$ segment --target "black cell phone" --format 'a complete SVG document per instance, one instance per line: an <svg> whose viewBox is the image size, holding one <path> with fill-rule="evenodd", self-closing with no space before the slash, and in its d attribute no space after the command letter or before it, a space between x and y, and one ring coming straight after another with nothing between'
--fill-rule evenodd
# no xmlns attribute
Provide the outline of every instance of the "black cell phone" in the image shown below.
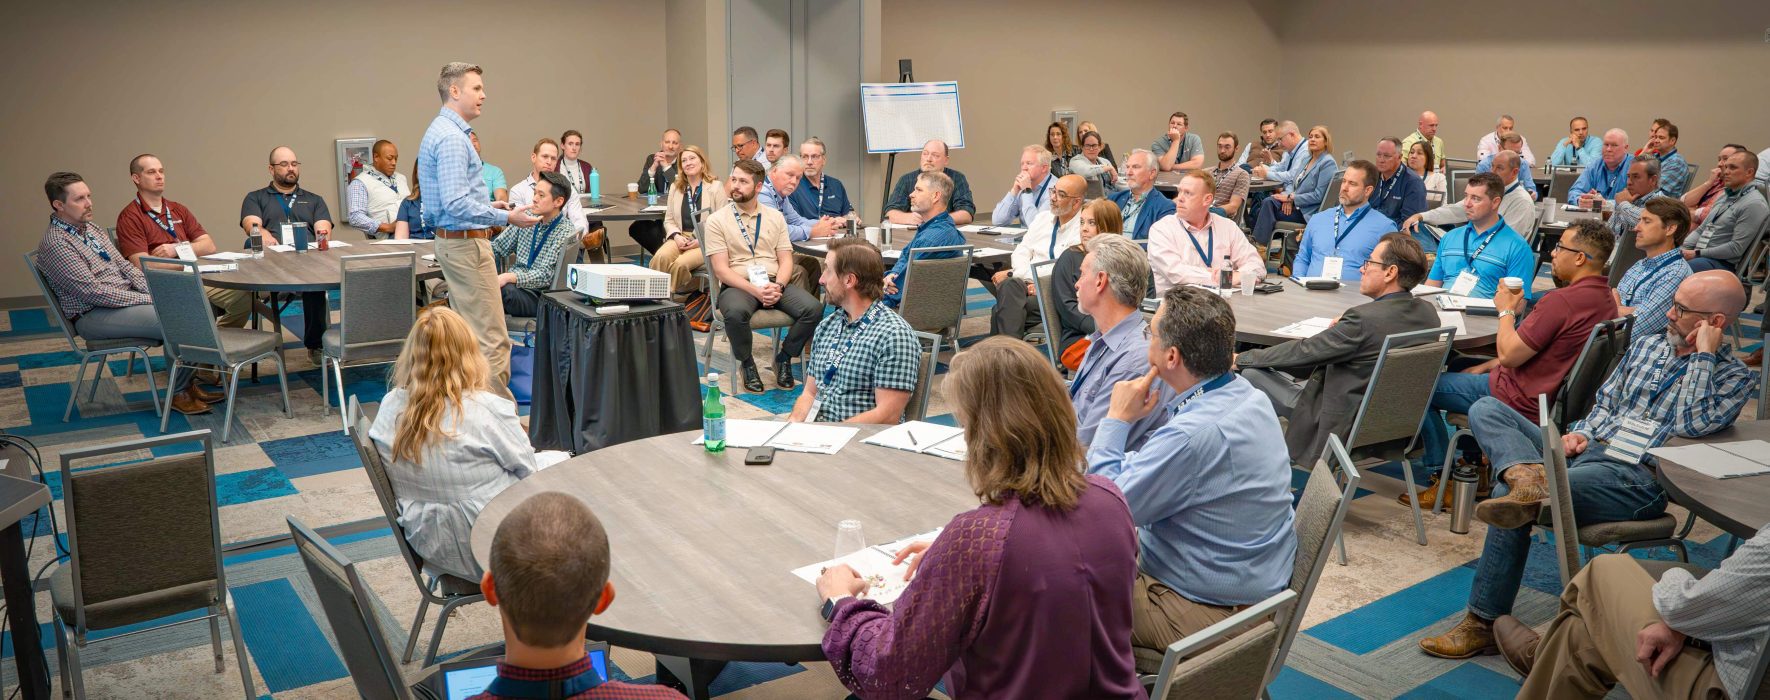
<svg viewBox="0 0 1770 700"><path fill-rule="evenodd" d="M1267 294L1278 293L1284 291L1284 286L1280 283L1269 283L1261 285L1255 287L1253 291L1258 294Z"/></svg>
<svg viewBox="0 0 1770 700"><path fill-rule="evenodd" d="M770 465L775 457L776 449L772 447L764 446L750 447L743 462L747 465Z"/></svg>

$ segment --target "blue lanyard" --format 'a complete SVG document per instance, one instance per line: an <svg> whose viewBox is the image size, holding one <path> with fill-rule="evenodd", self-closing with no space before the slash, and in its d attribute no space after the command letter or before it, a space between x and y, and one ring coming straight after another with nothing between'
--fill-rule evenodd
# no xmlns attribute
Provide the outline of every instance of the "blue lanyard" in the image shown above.
<svg viewBox="0 0 1770 700"><path fill-rule="evenodd" d="M525 267L532 269L540 251L544 248L547 241L564 216L557 212L553 220L543 232L538 224L533 231L535 235L531 242L530 250Z"/></svg>
<svg viewBox="0 0 1770 700"><path fill-rule="evenodd" d="M1655 381L1656 388L1650 393L1648 403L1648 411L1659 405L1659 399L1676 384L1681 380L1688 370L1688 363L1684 363L1662 381ZM1665 371L1665 366L1661 365L1655 369L1656 378ZM1674 362L1678 360L1675 354L1668 360Z"/></svg>
<svg viewBox="0 0 1770 700"><path fill-rule="evenodd" d="M1381 187L1378 194L1377 201L1386 201L1396 185L1402 177L1403 168L1397 168L1395 175L1388 179L1387 184L1379 183Z"/></svg>
<svg viewBox="0 0 1770 700"><path fill-rule="evenodd" d="M1334 254L1338 256L1340 248L1345 238L1349 236L1361 221L1370 211L1372 207L1368 206L1362 207L1354 214L1350 218L1342 228L1342 217L1344 213L1344 206L1336 208L1335 214L1334 247Z"/></svg>
<svg viewBox="0 0 1770 700"><path fill-rule="evenodd" d="M1513 181L1515 182L1511 186L1507 187L1502 196L1508 195L1513 191L1521 187L1523 184L1522 174Z"/></svg>
<svg viewBox="0 0 1770 700"><path fill-rule="evenodd" d="M756 221L756 229L753 236L744 223L742 215L733 207L734 218L735 218L740 229L740 234L744 239L749 247L752 256L756 256L756 244L759 239L761 231L761 216L760 209L755 217Z"/></svg>
<svg viewBox="0 0 1770 700"><path fill-rule="evenodd" d="M1042 181L1040 186L1033 199L1032 210L1036 211L1040 205L1044 194L1051 182L1051 178L1049 175Z"/></svg>
<svg viewBox="0 0 1770 700"><path fill-rule="evenodd" d="M1057 244L1058 234L1062 222L1057 221L1055 216L1053 216L1053 225L1049 243L1047 259L1055 259L1055 249Z"/></svg>
<svg viewBox="0 0 1770 700"><path fill-rule="evenodd" d="M596 667L592 665L579 674L567 678L548 681L534 681L509 678L501 675L495 678L485 689L485 695L502 698L519 698L543 700L551 698L564 698L580 695L607 682L597 672Z"/></svg>
<svg viewBox="0 0 1770 700"><path fill-rule="evenodd" d="M1210 268L1212 261L1210 253L1214 250L1214 229L1208 215L1205 226L1207 233L1207 247L1201 247L1194 233L1183 217L1175 217L1193 245L1205 267Z"/></svg>
<svg viewBox="0 0 1770 700"><path fill-rule="evenodd" d="M77 237L105 262L111 262L111 257L101 242L87 231L73 226L52 216L51 221L55 226L72 236Z"/></svg>
<svg viewBox="0 0 1770 700"><path fill-rule="evenodd" d="M296 201L297 193L292 193L286 196L277 191L273 187L267 189L280 205L285 215L285 219L293 222L295 218L292 212L292 204Z"/></svg>
<svg viewBox="0 0 1770 700"><path fill-rule="evenodd" d="M161 205L165 219L163 223L153 210L149 209L138 193L136 200L142 211L157 225L169 235L174 243L179 241L171 215L169 202L163 199Z"/></svg>
<svg viewBox="0 0 1770 700"><path fill-rule="evenodd" d="M1475 261L1481 253L1494 239L1500 229L1506 224L1502 215L1493 227L1486 232L1476 233L1473 222L1465 226L1464 253L1467 269L1473 270ZM1484 242L1471 253L1468 246L1476 235L1485 237Z"/></svg>
<svg viewBox="0 0 1770 700"><path fill-rule="evenodd" d="M1606 196L1614 196L1618 186L1620 177L1627 171L1620 162L1615 170L1608 169L1601 161L1598 168L1600 177L1604 179Z"/></svg>
<svg viewBox="0 0 1770 700"><path fill-rule="evenodd" d="M848 333L843 349L838 353L825 370L819 384L819 393L832 386L833 381L837 375L841 363L865 328L874 318L874 311L879 307L876 301L862 316L859 320L851 324L844 324L844 329L853 331Z"/></svg>
<svg viewBox="0 0 1770 700"><path fill-rule="evenodd" d="M1193 400L1207 393L1221 388L1234 379L1235 375L1231 373L1223 373L1197 386L1183 398L1175 404L1171 411L1174 414Z"/></svg>

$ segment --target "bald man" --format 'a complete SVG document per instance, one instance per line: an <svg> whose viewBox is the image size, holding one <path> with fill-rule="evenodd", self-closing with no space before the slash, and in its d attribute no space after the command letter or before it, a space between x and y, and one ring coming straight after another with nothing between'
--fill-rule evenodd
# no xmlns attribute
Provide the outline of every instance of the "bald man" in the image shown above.
<svg viewBox="0 0 1770 700"><path fill-rule="evenodd" d="M1414 143L1419 142L1426 142L1431 149L1437 169L1441 171L1444 169L1444 160L1447 155L1443 140L1437 136L1439 128L1439 118L1433 111L1424 111L1417 120L1417 130L1404 139L1400 148L1401 153L1408 153Z"/></svg>
<svg viewBox="0 0 1770 700"><path fill-rule="evenodd" d="M1071 174L1058 179L1051 189L1049 207L1035 216L1028 225L1027 232L1012 253L1012 268L995 273L991 279L997 301L991 317L992 334L1020 337L1040 319L1037 300L1033 295L1034 276L1033 265L1056 258L1063 250L1080 243L1079 217L1087 185L1086 178Z"/></svg>
<svg viewBox="0 0 1770 700"><path fill-rule="evenodd" d="M1665 512L1668 498L1642 456L1672 437L1699 438L1731 426L1755 388L1754 373L1734 356L1722 333L1744 308L1747 294L1734 274L1722 270L1691 274L1677 288L1665 333L1637 338L1599 391L1589 416L1573 425L1563 438L1576 521L1583 525L1656 518ZM1468 413L1472 431L1503 483L1494 485L1493 498L1476 505L1475 516L1490 525L1464 619L1447 633L1420 641L1425 654L1458 659L1497 652L1491 622L1512 612L1530 548L1530 528L1548 495L1539 426L1491 396L1477 401Z"/></svg>
<svg viewBox="0 0 1770 700"><path fill-rule="evenodd" d="M948 212L956 225L966 225L972 222L976 208L968 181L963 173L949 167L949 150L947 144L938 139L931 139L925 143L920 155L919 170L906 173L899 177L883 210L882 218L892 223L916 227L923 223L921 216L913 212L910 203L910 195L921 172L943 172L953 181Z"/></svg>
<svg viewBox="0 0 1770 700"><path fill-rule="evenodd" d="M301 164L293 150L286 146L279 146L271 152L268 161L268 170L272 179L269 186L246 193L242 204L240 224L247 237L247 246L293 244L291 237L298 226L304 226L311 245L314 234L330 234L332 224L328 207L320 196L299 186ZM322 292L306 292L301 295L304 317L303 341L309 360L319 366L321 337L329 326L330 314L326 294ZM254 237L261 233L261 241Z"/></svg>

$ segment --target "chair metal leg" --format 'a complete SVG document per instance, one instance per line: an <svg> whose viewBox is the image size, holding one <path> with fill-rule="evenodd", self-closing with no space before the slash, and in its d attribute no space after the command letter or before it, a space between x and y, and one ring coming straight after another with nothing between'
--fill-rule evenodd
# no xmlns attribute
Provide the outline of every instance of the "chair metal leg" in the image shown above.
<svg viewBox="0 0 1770 700"><path fill-rule="evenodd" d="M210 608L209 612L211 616L208 620L210 631L212 651L217 674L225 671L221 642L219 617L221 610L217 608Z"/></svg>
<svg viewBox="0 0 1770 700"><path fill-rule="evenodd" d="M72 630L68 630L69 642L65 647L69 665L69 674L73 700L85 700L85 695L83 683L83 669L80 657L80 641Z"/></svg>
<svg viewBox="0 0 1770 700"><path fill-rule="evenodd" d="M321 363L322 379L322 415L326 416L330 416L330 397L331 383L328 370L332 359L328 356L322 355Z"/></svg>
<svg viewBox="0 0 1770 700"><path fill-rule="evenodd" d="M85 380L85 370L91 358L91 355L82 355L81 361L77 369L76 376L70 391L68 403L64 412L63 423L68 422L71 418L71 414L75 406L79 392Z"/></svg>
<svg viewBox="0 0 1770 700"><path fill-rule="evenodd" d="M226 596L225 604L230 632L233 637L233 641L244 690L244 695L247 700L257 700L249 657L238 621L238 616L231 600L231 596Z"/></svg>
<svg viewBox="0 0 1770 700"><path fill-rule="evenodd" d="M345 387L342 372L341 358L332 360L332 365L337 384L338 399L340 403L340 417L343 428L345 434L348 435L350 427L344 408L346 401ZM329 402L327 406L329 411Z"/></svg>
<svg viewBox="0 0 1770 700"><path fill-rule="evenodd" d="M420 602L408 639L403 658L403 663L410 663L412 659L425 617L430 601L425 597Z"/></svg>
<svg viewBox="0 0 1770 700"><path fill-rule="evenodd" d="M52 615L53 628L52 633L57 655L58 669L61 685L61 696L65 698L72 698L71 665L68 659L67 648L70 644L68 637L68 632L59 615Z"/></svg>
<svg viewBox="0 0 1770 700"><path fill-rule="evenodd" d="M1427 541L1421 509L1418 503L1418 497L1412 472L1411 464L1404 455L1400 461L1402 465L1406 484L1407 492L1410 496L1410 506L1415 523L1418 544L1426 547ZM1446 480L1442 474L1440 480L1442 484Z"/></svg>
<svg viewBox="0 0 1770 700"><path fill-rule="evenodd" d="M98 357L97 368L93 381L88 385L89 393L87 400L89 402L95 401L97 391L105 374L108 367L108 355Z"/></svg>
<svg viewBox="0 0 1770 700"><path fill-rule="evenodd" d="M293 417L289 391L287 381L287 375L283 357L280 352L272 356L277 364L278 376L284 407L285 417L289 419ZM256 361L253 366L256 367Z"/></svg>
<svg viewBox="0 0 1770 700"><path fill-rule="evenodd" d="M169 369L168 386L164 404L166 409L162 414L162 421L160 429L161 433L166 433L168 430L170 415L172 411L170 406L173 396L174 387L177 385L176 378L178 371L183 367L181 363L175 359ZM195 372L195 367L189 371Z"/></svg>
<svg viewBox="0 0 1770 700"><path fill-rule="evenodd" d="M238 377L238 367L229 373L229 380L225 398L224 423L221 439L222 444L227 443L231 430L234 407L237 394Z"/></svg>
<svg viewBox="0 0 1770 700"><path fill-rule="evenodd" d="M164 409L161 404L153 371L151 365L151 358L145 348L139 351L141 355L144 367L144 373L150 386L150 399L154 406L157 415L163 415ZM130 357L132 368L135 354L132 350Z"/></svg>
<svg viewBox="0 0 1770 700"><path fill-rule="evenodd" d="M1344 540L1344 536L1343 531L1337 535L1339 555L1339 561L1340 565L1345 566L1348 564L1347 552Z"/></svg>
<svg viewBox="0 0 1770 700"><path fill-rule="evenodd" d="M438 618L434 628L422 666L428 667L434 664L446 627L449 618L454 609L471 602L476 602L471 598L457 598L440 606Z"/></svg>

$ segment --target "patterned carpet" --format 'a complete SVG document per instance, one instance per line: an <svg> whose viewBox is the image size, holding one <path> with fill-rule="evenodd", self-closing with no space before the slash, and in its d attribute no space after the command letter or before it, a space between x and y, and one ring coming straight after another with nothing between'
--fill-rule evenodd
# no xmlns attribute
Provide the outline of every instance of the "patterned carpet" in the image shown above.
<svg viewBox="0 0 1770 700"><path fill-rule="evenodd" d="M306 362L293 329L289 331L294 419L282 416L274 377L242 386L231 440L216 450L224 543L235 549L225 561L259 694L274 698L347 697L354 693L310 584L291 547L267 539L286 534L286 515L338 534L332 541L357 562L382 601L393 647L402 648L418 599L349 440L340 432L336 414L323 415L319 371ZM1461 613L1484 531L1477 522L1468 536L1448 533L1446 516L1427 516L1431 546L1415 545L1409 513L1393 499L1402 490L1399 471L1379 468L1369 477L1345 524L1350 566L1328 565L1287 668L1271 688L1275 698L1512 697L1517 680L1496 656L1461 662L1432 659L1417 652L1417 639L1445 628ZM76 359L43 309L0 311L0 430L35 442L50 472L64 450L159 434L141 372L123 380L124 362L113 362L93 401L79 402L73 421L61 422ZM232 646L226 646L227 672L216 674L210 662L204 625L191 625L106 643L102 639L85 652L86 688L91 697L239 697L240 689ZM731 665L718 680L714 692L724 698L842 698L845 694L825 663ZM1537 545L1518 615L1539 626L1550 619L1558 587L1550 545ZM500 639L497 616L487 605L469 605L450 624L442 648L449 655ZM728 415L743 419L785 413L798 392L774 390L729 401ZM385 367L349 372L347 389L372 409L385 391ZM962 335L971 343L987 334L991 298L974 286ZM1692 557L1713 566L1727 543L1712 527L1697 525ZM654 665L646 653L617 648L613 658L623 676L648 680ZM172 418L171 431L220 427L220 410L210 415ZM50 561L52 549L45 537L33 550L32 571ZM937 380L929 415L950 422ZM47 592L38 595L38 619L49 621ZM48 521L37 519L26 531L49 535ZM299 329L299 307L290 309L285 328ZM0 676L9 689L15 682L9 661ZM403 669L411 679L420 672L416 662ZM0 652L12 654L10 630ZM59 479L48 478L59 499Z"/></svg>

